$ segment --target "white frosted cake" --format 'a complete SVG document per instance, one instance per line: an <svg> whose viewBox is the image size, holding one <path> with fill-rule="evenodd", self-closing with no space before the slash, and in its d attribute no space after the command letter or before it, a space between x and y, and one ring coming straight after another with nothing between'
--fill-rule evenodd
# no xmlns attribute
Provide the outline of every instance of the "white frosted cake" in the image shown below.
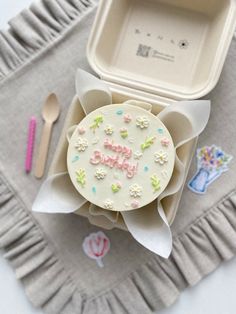
<svg viewBox="0 0 236 314"><path fill-rule="evenodd" d="M126 211L140 208L148 204L158 197L165 189L172 175L175 157L175 151L172 139L167 129L161 121L151 113L142 108L127 104L120 104L116 105L111 105L100 108L87 115L77 126L70 140L67 155L67 162L68 170L72 183L80 194L90 202L104 209L115 211Z"/></svg>

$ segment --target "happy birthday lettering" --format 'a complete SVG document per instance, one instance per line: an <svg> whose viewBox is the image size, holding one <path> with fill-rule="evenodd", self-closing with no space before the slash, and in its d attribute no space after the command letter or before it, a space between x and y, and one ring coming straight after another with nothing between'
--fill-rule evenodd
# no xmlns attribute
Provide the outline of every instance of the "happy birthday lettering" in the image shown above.
<svg viewBox="0 0 236 314"><path fill-rule="evenodd" d="M121 170L122 171L126 171L126 176L129 178L133 178L133 176L137 173L138 167L138 163L134 164L132 164L129 162L128 162L126 158L120 158L119 154L118 154L115 156L106 155L101 152L102 151L96 150L95 150L92 157L90 159L90 163L94 165L102 164L112 169L112 168L116 168Z"/></svg>
<svg viewBox="0 0 236 314"><path fill-rule="evenodd" d="M104 146L105 148L113 151L118 153L122 155L128 159L132 156L132 149L128 148L130 147L119 145L121 144L115 144L112 140L106 139L104 141Z"/></svg>

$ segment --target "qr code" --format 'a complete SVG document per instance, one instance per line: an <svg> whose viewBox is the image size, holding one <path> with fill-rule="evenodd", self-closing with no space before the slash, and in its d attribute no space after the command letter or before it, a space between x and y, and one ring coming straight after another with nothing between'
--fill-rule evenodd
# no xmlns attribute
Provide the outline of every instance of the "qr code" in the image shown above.
<svg viewBox="0 0 236 314"><path fill-rule="evenodd" d="M138 56L139 56L143 57L148 58L150 53L151 47L149 46L144 45L140 44L139 44L136 54Z"/></svg>

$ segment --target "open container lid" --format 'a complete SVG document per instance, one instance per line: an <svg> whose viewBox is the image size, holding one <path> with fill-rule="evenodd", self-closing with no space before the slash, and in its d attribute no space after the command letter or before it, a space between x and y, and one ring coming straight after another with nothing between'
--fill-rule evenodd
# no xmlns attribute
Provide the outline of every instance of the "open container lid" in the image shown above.
<svg viewBox="0 0 236 314"><path fill-rule="evenodd" d="M236 25L236 5L234 0L200 0L196 1L184 0L101 0L88 44L87 54L90 64L99 76L106 81L122 86L173 99L196 99L204 96L213 89L219 78Z"/></svg>

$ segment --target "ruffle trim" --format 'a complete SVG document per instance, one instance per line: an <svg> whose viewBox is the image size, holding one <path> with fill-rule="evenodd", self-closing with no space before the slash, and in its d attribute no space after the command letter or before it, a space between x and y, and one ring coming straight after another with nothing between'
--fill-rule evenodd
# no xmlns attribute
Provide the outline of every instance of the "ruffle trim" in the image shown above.
<svg viewBox="0 0 236 314"><path fill-rule="evenodd" d="M9 21L9 30L0 30L0 82L12 72L21 67L26 61L31 59L42 51L51 43L57 39L74 23L78 22L88 11L96 5L97 0L42 0L34 3L27 9L24 10L14 18Z"/></svg>
<svg viewBox="0 0 236 314"><path fill-rule="evenodd" d="M0 248L5 249L5 256L11 263L15 269L17 278L23 281L27 296L36 307L42 307L46 313L79 314L118 314L127 313L132 314L143 313L150 313L172 304L183 289L190 285L196 284L202 277L211 272L223 261L228 260L236 254L236 190L230 194L192 224L181 234L174 238L173 251L171 257L167 260L155 256L147 263L142 265L122 281L96 297L90 298L80 292L62 264L57 258L53 249L44 237L43 233L36 221L27 211L21 201L15 194L4 178L0 175Z"/></svg>

